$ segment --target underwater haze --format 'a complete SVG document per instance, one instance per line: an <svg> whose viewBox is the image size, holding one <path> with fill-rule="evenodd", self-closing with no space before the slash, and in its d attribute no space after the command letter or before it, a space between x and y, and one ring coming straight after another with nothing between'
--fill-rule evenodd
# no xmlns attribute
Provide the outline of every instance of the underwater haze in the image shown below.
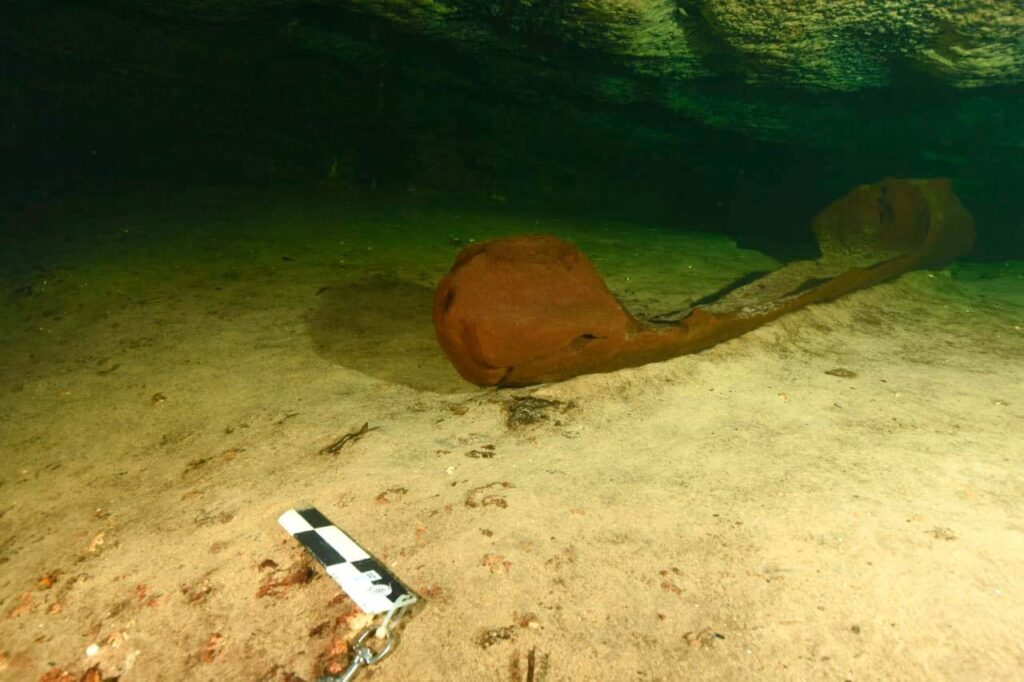
<svg viewBox="0 0 1024 682"><path fill-rule="evenodd" d="M563 680L1013 679L1024 676L1024 7L1014 0L763 0L253 0L60 2L9 0L0 11L0 681L338 680L379 618L363 610L276 521L288 509L315 506L397 575L419 600L395 625L395 649L356 679L551 682Z"/></svg>

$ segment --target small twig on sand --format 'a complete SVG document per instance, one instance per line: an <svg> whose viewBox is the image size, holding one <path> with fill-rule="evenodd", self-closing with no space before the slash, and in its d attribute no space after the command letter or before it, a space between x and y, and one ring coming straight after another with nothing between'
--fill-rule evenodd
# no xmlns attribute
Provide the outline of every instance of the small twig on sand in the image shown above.
<svg viewBox="0 0 1024 682"><path fill-rule="evenodd" d="M320 450L318 454L336 454L347 444L358 440L371 431L377 430L379 427L370 427L366 421L361 428L356 431L347 433Z"/></svg>

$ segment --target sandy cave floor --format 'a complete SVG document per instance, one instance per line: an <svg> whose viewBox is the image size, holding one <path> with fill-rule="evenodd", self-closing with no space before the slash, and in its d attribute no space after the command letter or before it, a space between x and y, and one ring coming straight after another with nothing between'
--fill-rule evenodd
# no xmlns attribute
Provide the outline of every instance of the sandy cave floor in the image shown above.
<svg viewBox="0 0 1024 682"><path fill-rule="evenodd" d="M713 350L669 362L532 389L481 390L460 382L435 345L429 318L431 287L468 239L542 229L580 242L630 308L645 314L674 309L746 272L775 264L720 237L611 223L551 222L397 202L389 206L333 196L223 194L142 195L34 208L7 220L0 339L0 680L78 680L95 665L105 678L128 680L309 680L346 658L345 643L364 621L276 522L280 512L312 502L386 562L425 602L406 623L398 651L359 679L525 681L532 658L533 680L1024 679L1024 281L1020 263L926 272L797 313ZM333 456L319 450L365 423L374 429ZM534 407L532 423L515 423L523 407Z"/></svg>

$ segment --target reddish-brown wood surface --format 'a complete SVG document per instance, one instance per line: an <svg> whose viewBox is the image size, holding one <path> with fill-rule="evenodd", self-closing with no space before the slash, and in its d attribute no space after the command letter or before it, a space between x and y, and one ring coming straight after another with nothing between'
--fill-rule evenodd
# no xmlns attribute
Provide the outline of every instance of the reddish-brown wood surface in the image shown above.
<svg viewBox="0 0 1024 682"><path fill-rule="evenodd" d="M725 312L696 308L670 328L655 328L636 320L615 298L585 254L576 247L552 235L525 235L473 244L462 251L451 270L438 285L434 305L434 324L440 345L459 373L467 380L478 385L518 386L561 380L585 373L602 372L658 361L701 350L751 330L796 309L873 285L919 267L938 266L968 253L974 243L975 223L945 180L888 180L857 188L822 211L812 222L825 260L874 263L854 266L750 310Z"/></svg>

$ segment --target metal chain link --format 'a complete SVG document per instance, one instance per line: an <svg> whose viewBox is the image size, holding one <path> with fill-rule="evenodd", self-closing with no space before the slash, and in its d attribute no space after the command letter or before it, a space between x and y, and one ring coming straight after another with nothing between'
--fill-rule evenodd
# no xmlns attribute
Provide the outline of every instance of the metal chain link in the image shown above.
<svg viewBox="0 0 1024 682"><path fill-rule="evenodd" d="M317 682L351 682L364 666L374 665L392 653L398 641L398 636L390 629L386 631L384 646L376 652L365 643L374 632L378 629L373 626L369 626L360 632L352 644L353 658L346 670L339 675L328 675L319 677Z"/></svg>

